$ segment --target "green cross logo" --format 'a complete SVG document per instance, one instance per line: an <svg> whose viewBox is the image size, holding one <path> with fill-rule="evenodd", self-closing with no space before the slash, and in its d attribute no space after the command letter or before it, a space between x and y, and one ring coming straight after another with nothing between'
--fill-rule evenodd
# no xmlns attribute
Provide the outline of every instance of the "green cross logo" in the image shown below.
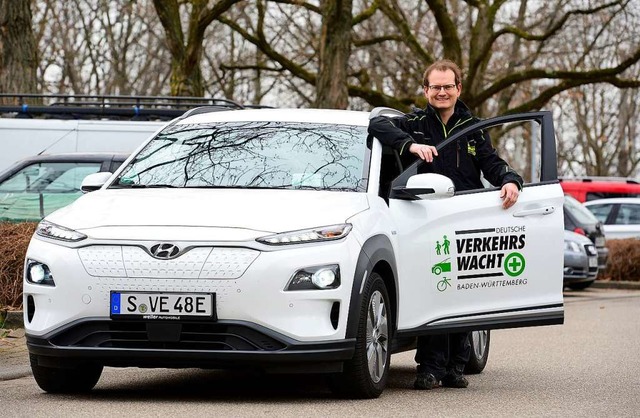
<svg viewBox="0 0 640 418"><path fill-rule="evenodd" d="M513 252L508 255L505 259L504 267L505 271L508 275L512 277L519 276L524 271L525 267L525 260L522 254L517 252Z"/></svg>

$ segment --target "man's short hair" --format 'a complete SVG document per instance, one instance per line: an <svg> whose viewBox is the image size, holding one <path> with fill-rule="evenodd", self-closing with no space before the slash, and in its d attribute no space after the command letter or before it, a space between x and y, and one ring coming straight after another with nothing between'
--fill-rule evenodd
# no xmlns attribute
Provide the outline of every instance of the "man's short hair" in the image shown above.
<svg viewBox="0 0 640 418"><path fill-rule="evenodd" d="M455 76L455 82L458 86L461 82L461 71L458 65L454 62L450 60L444 59L442 60L438 60L434 62L425 70L423 78L423 86L428 86L428 77L433 70L441 71L452 70Z"/></svg>

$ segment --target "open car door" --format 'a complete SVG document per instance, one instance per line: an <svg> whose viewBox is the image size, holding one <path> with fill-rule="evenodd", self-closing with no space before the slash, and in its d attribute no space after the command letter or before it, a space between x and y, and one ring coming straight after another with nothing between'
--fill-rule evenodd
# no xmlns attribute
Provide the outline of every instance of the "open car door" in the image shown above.
<svg viewBox="0 0 640 418"><path fill-rule="evenodd" d="M389 201L390 212L397 226L398 248L399 301L398 336L409 336L435 332L517 327L563 323L563 193L557 178L555 138L551 112L542 111L498 117L481 121L453 135L437 148L455 145L456 139L480 130L507 124L536 122L540 130L541 144L538 159L541 163L538 177L525 185L516 204L507 210L503 209L498 187L454 193L452 180L437 174L418 174L419 160L393 181Z"/></svg>

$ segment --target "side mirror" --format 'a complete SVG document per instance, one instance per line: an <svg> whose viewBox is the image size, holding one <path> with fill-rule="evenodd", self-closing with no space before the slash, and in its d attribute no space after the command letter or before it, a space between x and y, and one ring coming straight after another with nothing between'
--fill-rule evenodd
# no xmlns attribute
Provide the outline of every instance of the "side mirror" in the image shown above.
<svg viewBox="0 0 640 418"><path fill-rule="evenodd" d="M95 173L89 175L84 178L81 184L81 192L85 193L97 190L101 188L113 174L109 172L99 172Z"/></svg>
<svg viewBox="0 0 640 418"><path fill-rule="evenodd" d="M439 199L448 198L453 196L455 192L455 188L451 179L439 174L428 173L424 174L418 174L410 177L407 182L406 186L393 188L391 193L390 198L404 200Z"/></svg>
<svg viewBox="0 0 640 418"><path fill-rule="evenodd" d="M379 116L383 116L391 118L396 117L401 117L406 115L402 112L398 110L392 108L386 107L376 107L370 112L369 119L373 119L375 117Z"/></svg>

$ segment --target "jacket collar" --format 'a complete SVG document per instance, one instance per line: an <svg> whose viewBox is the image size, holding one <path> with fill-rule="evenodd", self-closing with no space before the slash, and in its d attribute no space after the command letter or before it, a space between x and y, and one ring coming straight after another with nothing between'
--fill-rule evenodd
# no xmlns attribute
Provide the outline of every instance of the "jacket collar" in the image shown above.
<svg viewBox="0 0 640 418"><path fill-rule="evenodd" d="M453 117L455 120L462 118L469 118L473 116L470 110L467 105L463 103L459 98L455 103ZM425 108L425 112L439 117L439 114L435 108L431 104L427 104L427 107Z"/></svg>

